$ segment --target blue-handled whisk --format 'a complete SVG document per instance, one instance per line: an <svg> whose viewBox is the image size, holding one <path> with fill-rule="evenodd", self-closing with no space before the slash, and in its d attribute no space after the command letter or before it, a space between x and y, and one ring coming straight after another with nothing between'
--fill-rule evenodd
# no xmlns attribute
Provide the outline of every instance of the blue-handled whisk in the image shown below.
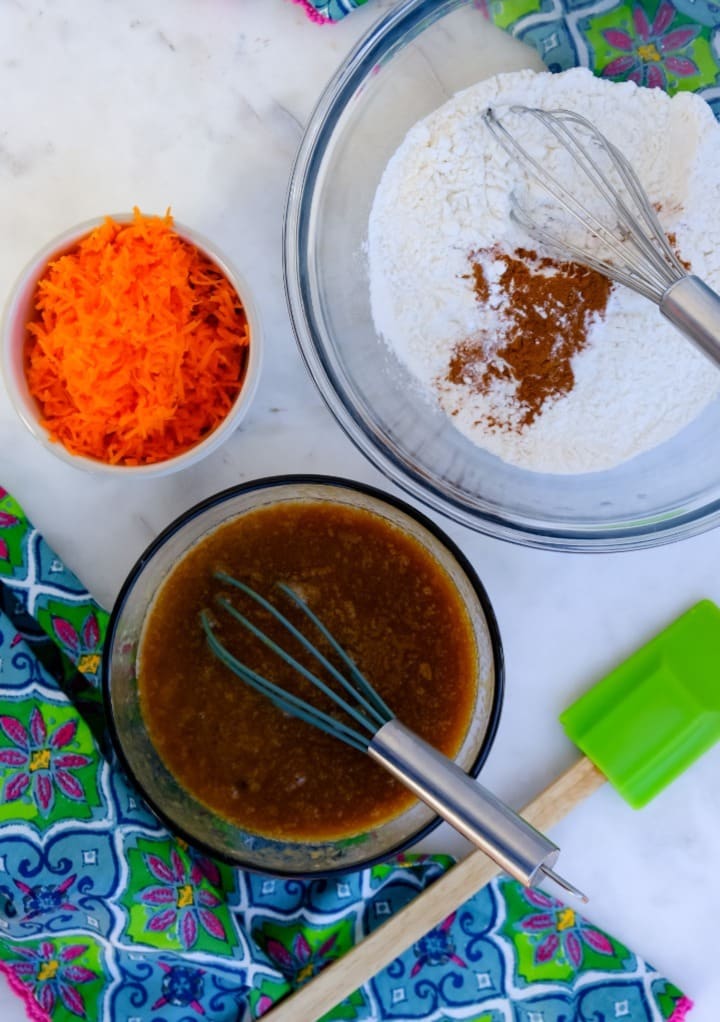
<svg viewBox="0 0 720 1022"><path fill-rule="evenodd" d="M217 605L334 703L348 718L344 722L300 698L243 664L217 639L209 613L201 613L201 623L211 650L238 678L270 700L279 709L306 722L376 760L448 822L495 861L500 868L527 886L546 876L568 892L587 901L577 889L555 873L552 868L560 852L558 847L441 753L400 722L339 643L301 597L283 582L276 588L302 612L337 655L343 670L338 669L277 607L246 584L222 572L216 572L215 579L244 593L277 620L328 673L338 688L328 684L269 637L222 595L216 598Z"/></svg>

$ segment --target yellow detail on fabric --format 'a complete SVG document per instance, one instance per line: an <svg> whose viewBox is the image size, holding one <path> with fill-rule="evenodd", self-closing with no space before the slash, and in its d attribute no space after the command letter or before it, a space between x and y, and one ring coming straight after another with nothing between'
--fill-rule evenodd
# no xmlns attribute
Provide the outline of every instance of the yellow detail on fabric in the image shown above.
<svg viewBox="0 0 720 1022"><path fill-rule="evenodd" d="M656 47L652 42L638 46L638 54L643 61L649 61L658 62L662 59Z"/></svg>
<svg viewBox="0 0 720 1022"><path fill-rule="evenodd" d="M59 967L59 963L56 959L42 964L38 972L37 977L39 981L54 980Z"/></svg>
<svg viewBox="0 0 720 1022"><path fill-rule="evenodd" d="M47 770L50 765L51 755L50 750L46 749L34 751L32 754L29 767L30 772L34 772L40 769Z"/></svg>
<svg viewBox="0 0 720 1022"><path fill-rule="evenodd" d="M77 668L80 673L87 674L93 674L97 673L100 663L100 656L97 654L85 654L80 657L77 663Z"/></svg>
<svg viewBox="0 0 720 1022"><path fill-rule="evenodd" d="M191 906L193 905L193 889L191 885L187 884L180 887L178 891L177 908L179 909Z"/></svg>
<svg viewBox="0 0 720 1022"><path fill-rule="evenodd" d="M557 930L560 931L573 927L575 923L575 914L573 910L569 908L565 908L558 914Z"/></svg>

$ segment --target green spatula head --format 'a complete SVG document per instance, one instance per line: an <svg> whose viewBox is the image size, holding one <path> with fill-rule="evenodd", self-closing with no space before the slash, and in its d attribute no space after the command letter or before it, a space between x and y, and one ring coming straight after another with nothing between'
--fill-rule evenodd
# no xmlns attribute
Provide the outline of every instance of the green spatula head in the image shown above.
<svg viewBox="0 0 720 1022"><path fill-rule="evenodd" d="M559 718L569 737L601 771L632 807L640 809L720 738L720 608L708 600L699 603L644 646L573 704Z"/></svg>

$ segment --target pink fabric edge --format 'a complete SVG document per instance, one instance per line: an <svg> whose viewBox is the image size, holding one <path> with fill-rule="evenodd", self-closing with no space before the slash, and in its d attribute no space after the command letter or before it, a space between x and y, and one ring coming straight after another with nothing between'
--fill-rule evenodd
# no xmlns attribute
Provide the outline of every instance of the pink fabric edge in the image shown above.
<svg viewBox="0 0 720 1022"><path fill-rule="evenodd" d="M22 983L9 966L0 960L0 973L4 975L12 991L23 1001L25 1009L29 1018L34 1022L51 1022L50 1018L40 1007L37 1003L31 992L26 985Z"/></svg>
<svg viewBox="0 0 720 1022"><path fill-rule="evenodd" d="M308 16L313 22L320 24L333 24L332 19L326 17L318 12L316 8L310 3L310 0L292 0L303 8Z"/></svg>
<svg viewBox="0 0 720 1022"><path fill-rule="evenodd" d="M685 1022L687 1015L693 1007L693 1003L688 997L683 997L676 1006L668 1022Z"/></svg>

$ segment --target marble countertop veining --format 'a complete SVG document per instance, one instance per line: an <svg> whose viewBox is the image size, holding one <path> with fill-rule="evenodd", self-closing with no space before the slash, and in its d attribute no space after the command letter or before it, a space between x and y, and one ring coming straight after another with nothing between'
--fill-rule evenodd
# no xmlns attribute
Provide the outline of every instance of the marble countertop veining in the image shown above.
<svg viewBox="0 0 720 1022"><path fill-rule="evenodd" d="M335 473L393 489L353 447L327 412L300 362L285 307L281 262L281 226L287 180L302 129L325 82L355 41L390 2L375 0L336 27L315 27L287 0L171 0L71 3L60 0L5 0L0 5L0 237L0 293L5 296L25 261L53 235L89 217L134 206L158 213L170 205L178 219L212 238L235 261L256 295L267 339L265 367L253 408L239 431L209 459L180 474L153 481L126 481L83 475L55 459L29 436L0 391L0 483L16 495L51 544L106 606L110 606L126 573L148 542L178 513L212 492L251 477L293 471ZM590 556L550 554L504 544L440 521L475 564L495 605L507 654L507 690L499 736L484 774L485 783L519 806L571 763L574 755L556 720L561 708L697 599L707 596L720 602L720 531L655 550L633 554ZM563 872L592 896L587 914L680 985L697 1003L692 1022L716 1022L720 1016L720 981L715 947L720 904L717 870L720 848L720 750L714 749L642 812L634 813L606 787L556 828ZM0 1019L17 1022L24 1014L0 981ZM441 827L430 843L431 848L463 852L463 842ZM516 45L492 28L495 50Z"/></svg>

